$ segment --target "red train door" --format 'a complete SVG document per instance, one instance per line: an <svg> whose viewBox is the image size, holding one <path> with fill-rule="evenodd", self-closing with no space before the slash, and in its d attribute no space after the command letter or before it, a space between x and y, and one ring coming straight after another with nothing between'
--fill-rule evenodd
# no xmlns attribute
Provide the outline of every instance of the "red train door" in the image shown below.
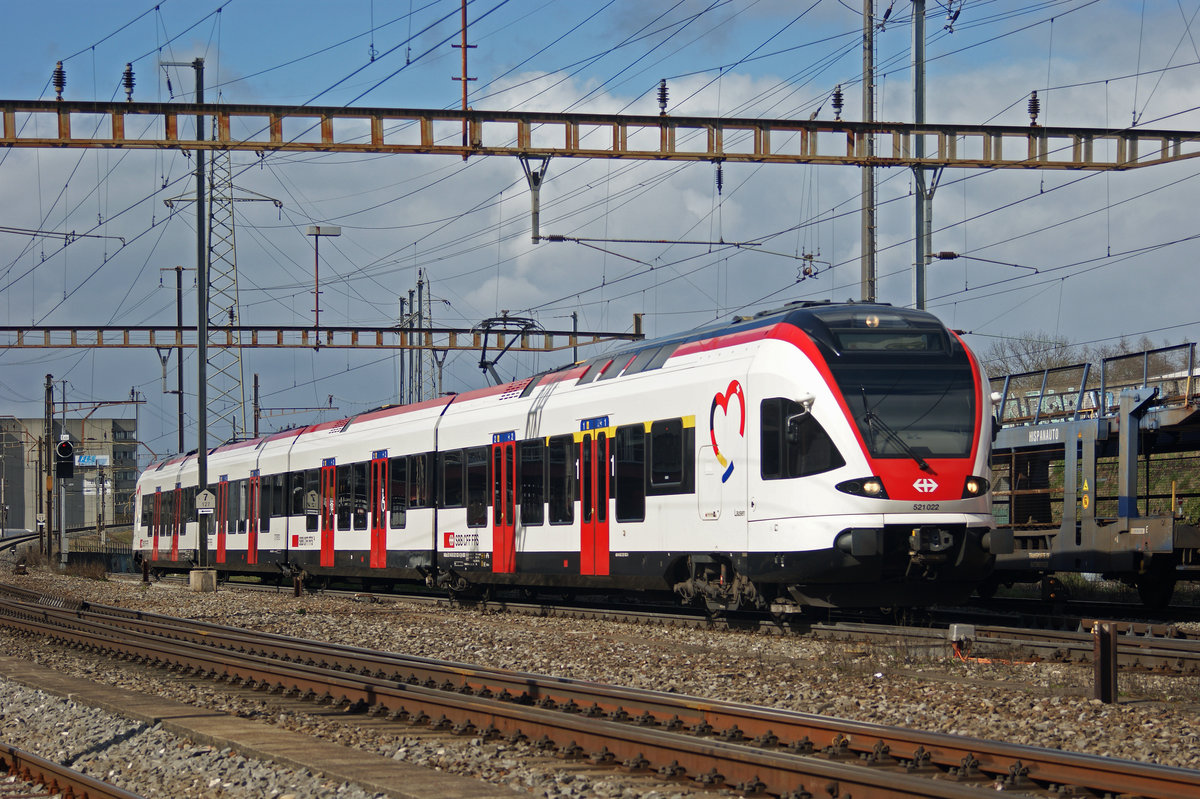
<svg viewBox="0 0 1200 799"><path fill-rule="evenodd" d="M259 509L260 501L260 475L252 474L249 481L249 513L247 523L248 539L246 557L246 565L255 565L257 561L258 538L260 517Z"/></svg>
<svg viewBox="0 0 1200 799"><path fill-rule="evenodd" d="M387 564L387 552L385 511L388 506L387 494L388 486L388 462L386 458L376 458L370 462L370 540L371 544L370 555L370 568L385 568Z"/></svg>
<svg viewBox="0 0 1200 799"><path fill-rule="evenodd" d="M609 575L609 526L608 522L609 472L609 440L604 432L595 433L585 432L581 441L580 464L581 550L580 566L582 575Z"/></svg>
<svg viewBox="0 0 1200 799"><path fill-rule="evenodd" d="M320 519L320 544L321 548L320 563L321 567L332 567L334 563L334 540L336 468L333 464L322 465L320 481L321 494Z"/></svg>
<svg viewBox="0 0 1200 799"><path fill-rule="evenodd" d="M226 563L226 530L228 518L229 481L223 480L217 484L216 521L216 563L221 564Z"/></svg>
<svg viewBox="0 0 1200 799"><path fill-rule="evenodd" d="M503 441L492 445L492 476L493 548L492 567L494 573L515 573L515 503L516 481L516 441Z"/></svg>
<svg viewBox="0 0 1200 799"><path fill-rule="evenodd" d="M158 555L159 538L162 522L162 495L161 491L156 491L153 500L152 543L151 560L158 560Z"/></svg>
<svg viewBox="0 0 1200 799"><path fill-rule="evenodd" d="M179 558L179 541L182 525L184 522L182 518L182 501L183 495L182 488L178 487L174 491L172 506L171 533L171 560L176 562Z"/></svg>

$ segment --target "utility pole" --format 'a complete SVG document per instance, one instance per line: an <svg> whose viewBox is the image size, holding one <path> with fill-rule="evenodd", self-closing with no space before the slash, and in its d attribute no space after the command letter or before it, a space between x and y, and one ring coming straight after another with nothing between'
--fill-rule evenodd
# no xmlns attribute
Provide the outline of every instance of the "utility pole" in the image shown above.
<svg viewBox="0 0 1200 799"><path fill-rule="evenodd" d="M423 327L425 321L423 317L424 305L424 270L419 268L417 287L417 313L416 317L418 329ZM423 353L417 353L417 366L415 374L417 393L415 400L419 402L425 400L424 381L424 360Z"/></svg>
<svg viewBox="0 0 1200 799"><path fill-rule="evenodd" d="M863 302L875 302L877 297L876 286L877 267L876 262L875 178L873 166L869 163L862 168L861 226L861 298ZM873 37L874 21L874 0L864 0L863 9L863 95L862 106L863 122L874 123ZM875 154L875 134L865 136L866 156L871 159Z"/></svg>
<svg viewBox="0 0 1200 799"><path fill-rule="evenodd" d="M397 351L398 367L398 398L399 404L405 404L406 400L405 393L405 354L403 350ZM401 331L406 330L409 326L406 320L405 311L405 297L399 297L399 322Z"/></svg>
<svg viewBox="0 0 1200 799"><path fill-rule="evenodd" d="M462 109L465 113L468 109L468 82L476 79L468 76L468 50L475 47L475 45L469 45L467 37L468 20L467 9L467 0L461 0L461 44L450 46L461 48L461 63L462 70L461 77L453 77L452 80L461 80L462 86ZM470 145L468 120L464 117L462 124L462 146L464 151L462 157L465 162L468 158L467 150Z"/></svg>
<svg viewBox="0 0 1200 799"><path fill-rule="evenodd" d="M53 377L48 373L45 378L44 441L41 450L44 454L43 459L45 483L45 502L43 514L41 545L42 553L49 558L53 553L52 541L54 532L53 517L55 480L53 475L54 463L54 440L52 428L53 420Z"/></svg>
<svg viewBox="0 0 1200 799"><path fill-rule="evenodd" d="M178 439L177 450L181 455L186 451L184 428L184 384L183 361L183 347L179 345L176 349L177 361L177 387L174 392L166 391L165 386L165 371L166 363L170 353L162 357L164 369L164 393L175 393L177 397L177 433ZM176 340L178 344L182 344L183 338L183 302L182 273L185 268L177 265L176 267L160 269L160 271L174 271L176 275L176 299L177 315Z"/></svg>
<svg viewBox="0 0 1200 799"><path fill-rule="evenodd" d="M924 310L926 295L926 268L930 260L932 219L932 201L940 174L940 169L928 170L922 165L913 165L916 190L915 209L915 252L913 280L914 308ZM925 123L925 29L926 5L925 0L913 0L913 77L914 123L920 125ZM925 141L923 135L915 135L913 142L913 157L919 160L925 158Z"/></svg>
<svg viewBox="0 0 1200 799"><path fill-rule="evenodd" d="M207 380L208 296L208 243L206 231L205 204L205 149L198 147L195 152L196 159L197 259L197 305L198 309L197 328L197 407L198 441L197 451L198 491L206 491L208 486L207 441ZM163 62L163 66L190 66L194 69L196 85L195 98L198 105L204 104L204 58L197 58L192 62ZM207 539L209 522L208 514L200 514L198 518L199 532L198 566L205 569L208 565ZM196 141L203 141L205 137L203 112L196 115Z"/></svg>
<svg viewBox="0 0 1200 799"><path fill-rule="evenodd" d="M197 463L198 473L198 491L208 491L207 450L207 366L209 250L205 222L205 191L204 150L199 148L196 152L197 163L196 176L197 240L197 293L198 403L197 411L198 431ZM198 519L198 566L205 569L208 565L207 539L209 524L209 515L199 514ZM193 64L196 76L196 102L201 105L204 101L204 60L198 57ZM204 139L204 116L198 113L196 120L196 134L198 142Z"/></svg>
<svg viewBox="0 0 1200 799"><path fill-rule="evenodd" d="M57 488L59 513L58 518L59 557L61 567L65 569L68 563L69 543L67 532L66 500L67 488L59 470L55 476L54 482ZM65 378L62 382L62 398L63 412L59 440L66 441L68 436L66 418L66 381Z"/></svg>
<svg viewBox="0 0 1200 799"><path fill-rule="evenodd" d="M408 380L405 389L405 396L404 403L406 404L414 401L413 385L416 368L416 361L417 353L415 349L408 349ZM410 338L412 334L413 322L416 317L416 309L414 303L414 290L410 289L408 292L408 304L409 310L407 326L409 330Z"/></svg>

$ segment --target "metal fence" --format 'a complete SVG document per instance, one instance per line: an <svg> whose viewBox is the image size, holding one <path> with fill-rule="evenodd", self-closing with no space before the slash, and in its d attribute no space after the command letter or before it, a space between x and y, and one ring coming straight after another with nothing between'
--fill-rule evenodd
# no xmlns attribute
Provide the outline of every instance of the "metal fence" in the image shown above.
<svg viewBox="0 0 1200 799"><path fill-rule="evenodd" d="M67 559L68 565L87 566L98 564L103 566L108 573L127 573L134 572L133 551L129 544L108 542L107 543L70 541L68 548Z"/></svg>
<svg viewBox="0 0 1200 799"><path fill-rule="evenodd" d="M1002 424L1035 424L1048 421L1061 421L1115 414L1118 410L1122 390L1130 388L1154 388L1158 390L1157 404L1165 406L1188 405L1200 399L1200 387L1195 360L1195 343L1191 343L1102 359L1099 370L1086 363L994 378L990 381L992 390L1000 396L996 412Z"/></svg>

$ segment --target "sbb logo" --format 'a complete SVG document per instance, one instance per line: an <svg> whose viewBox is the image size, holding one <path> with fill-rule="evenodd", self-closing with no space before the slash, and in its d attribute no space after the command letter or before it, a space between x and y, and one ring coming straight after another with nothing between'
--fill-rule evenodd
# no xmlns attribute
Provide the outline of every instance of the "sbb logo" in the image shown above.
<svg viewBox="0 0 1200 799"><path fill-rule="evenodd" d="M938 484L931 478L920 478L914 482L913 486L918 492L925 493L932 493L938 488Z"/></svg>
<svg viewBox="0 0 1200 799"><path fill-rule="evenodd" d="M455 544L454 539L454 532L444 532L444 548L449 549L454 548Z"/></svg>

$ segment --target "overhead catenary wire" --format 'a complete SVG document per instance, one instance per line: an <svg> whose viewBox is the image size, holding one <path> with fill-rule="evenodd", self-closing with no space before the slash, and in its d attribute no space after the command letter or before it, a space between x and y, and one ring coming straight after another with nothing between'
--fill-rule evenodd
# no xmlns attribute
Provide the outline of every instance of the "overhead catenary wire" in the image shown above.
<svg viewBox="0 0 1200 799"><path fill-rule="evenodd" d="M494 246L497 239L501 234L498 230L493 230L491 236L492 245ZM455 219L465 220L471 218L467 216L462 216L458 217L455 217ZM820 214L814 213L808 218L815 219L820 216ZM350 280L355 279L355 276L347 275L345 279ZM77 192L72 191L73 199L77 199ZM504 217L508 218L512 214L505 212ZM464 243L469 240L464 237L462 240ZM467 247L463 247L464 251L466 251ZM432 244L433 240L431 237L430 241ZM798 228L793 227L793 231ZM503 202L503 200L499 200L498 202ZM374 279L378 279L377 275ZM365 278L368 276L362 276Z"/></svg>

